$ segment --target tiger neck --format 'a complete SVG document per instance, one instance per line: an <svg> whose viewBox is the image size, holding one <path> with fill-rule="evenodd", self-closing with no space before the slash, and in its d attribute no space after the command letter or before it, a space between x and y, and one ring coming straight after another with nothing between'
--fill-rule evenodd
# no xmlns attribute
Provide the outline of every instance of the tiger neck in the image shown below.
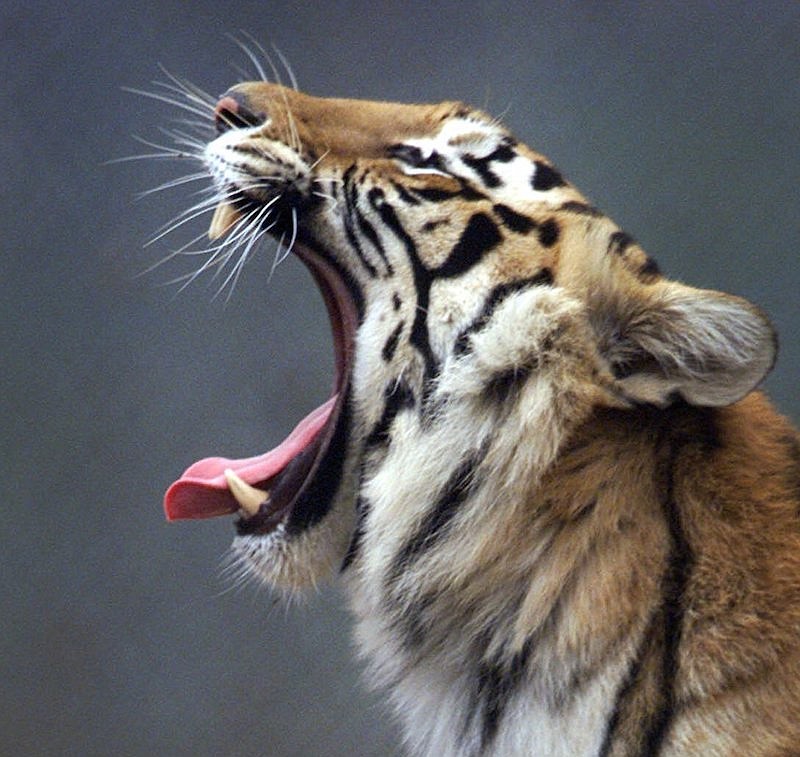
<svg viewBox="0 0 800 757"><path fill-rule="evenodd" d="M354 609L362 619L364 648L382 659L419 660L460 645L463 654L476 660L495 657L512 659L539 637L537 654L546 655L545 632L566 615L587 618L583 632L573 635L571 649L553 650L567 676L588 649L613 648L622 635L644 622L618 597L655 593L663 567L665 526L660 498L658 471L663 461L663 430L670 416L659 411L593 411L573 430L561 429L560 452L538 471L528 467L528 480L514 479L514 467L524 455L524 436L511 440L514 450L502 449L502 442L440 422L442 434L421 433L415 412L399 413L394 424L393 441L363 488L362 499L370 504L364 519L361 549L351 578ZM591 623L592 608L600 601L618 615L601 630ZM588 570L603 580L580 582ZM631 432L631 413L640 417L637 431Z"/></svg>

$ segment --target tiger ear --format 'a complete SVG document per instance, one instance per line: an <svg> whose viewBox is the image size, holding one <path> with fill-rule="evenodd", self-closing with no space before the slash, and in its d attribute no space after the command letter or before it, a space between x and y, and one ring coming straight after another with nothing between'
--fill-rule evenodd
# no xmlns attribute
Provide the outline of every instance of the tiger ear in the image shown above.
<svg viewBox="0 0 800 757"><path fill-rule="evenodd" d="M776 335L767 317L755 306L741 298L713 291L696 289L672 282L663 282L652 289L645 301L629 302L610 317L614 324L611 335L601 346L623 393L633 401L665 405L678 394L691 404L702 406L723 406L737 401L754 389L774 365L777 348ZM607 312L604 319L608 323L610 318Z"/></svg>

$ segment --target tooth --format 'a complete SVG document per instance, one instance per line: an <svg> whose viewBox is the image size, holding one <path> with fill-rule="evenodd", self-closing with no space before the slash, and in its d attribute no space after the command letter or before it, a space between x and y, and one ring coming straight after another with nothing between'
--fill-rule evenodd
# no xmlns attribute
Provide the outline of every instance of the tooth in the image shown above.
<svg viewBox="0 0 800 757"><path fill-rule="evenodd" d="M245 482L232 469L226 469L224 473L229 489L245 513L250 517L256 515L261 507L269 498L269 493L252 486Z"/></svg>
<svg viewBox="0 0 800 757"><path fill-rule="evenodd" d="M240 216L237 210L232 204L222 201L216 208L208 232L208 236L212 241L217 239L224 235L236 222Z"/></svg>

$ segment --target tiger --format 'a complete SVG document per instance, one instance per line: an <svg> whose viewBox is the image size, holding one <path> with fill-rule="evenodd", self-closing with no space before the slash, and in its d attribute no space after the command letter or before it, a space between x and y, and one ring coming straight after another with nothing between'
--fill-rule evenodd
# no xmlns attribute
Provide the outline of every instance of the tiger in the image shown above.
<svg viewBox="0 0 800 757"><path fill-rule="evenodd" d="M777 339L763 310L741 297L693 287L667 278L639 244L578 192L547 158L518 141L497 119L458 101L427 105L315 97L276 82L237 83L208 109L216 132L197 154L211 180L213 213L208 233L218 250L247 248L266 234L282 241L311 271L330 316L335 363L334 392L274 450L244 460L209 457L190 466L164 495L168 520L237 515L232 553L243 572L289 596L335 578L343 583L355 620L355 637L368 682L387 696L410 754L435 756L784 756L800 754L800 435L757 388L775 363Z"/></svg>

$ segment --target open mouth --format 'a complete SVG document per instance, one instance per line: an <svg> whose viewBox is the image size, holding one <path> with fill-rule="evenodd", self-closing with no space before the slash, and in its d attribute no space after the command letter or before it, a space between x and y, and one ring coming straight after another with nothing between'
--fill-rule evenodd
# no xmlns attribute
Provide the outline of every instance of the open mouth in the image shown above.
<svg viewBox="0 0 800 757"><path fill-rule="evenodd" d="M332 395L327 401L307 415L281 444L266 453L243 459L209 457L194 463L167 490L164 501L167 520L206 518L239 512L241 516L236 526L240 533L267 534L289 520L303 495L316 490L315 482L339 479L334 468L341 469L344 450L337 448L347 436L341 425L349 422L345 411L358 315L354 298L337 268L307 244L298 242L293 249L308 267L322 294L330 320L335 354L335 375ZM228 232L240 218L240 212L229 203L221 203L216 211L208 234L215 239ZM304 513L304 521L314 521L313 514Z"/></svg>

